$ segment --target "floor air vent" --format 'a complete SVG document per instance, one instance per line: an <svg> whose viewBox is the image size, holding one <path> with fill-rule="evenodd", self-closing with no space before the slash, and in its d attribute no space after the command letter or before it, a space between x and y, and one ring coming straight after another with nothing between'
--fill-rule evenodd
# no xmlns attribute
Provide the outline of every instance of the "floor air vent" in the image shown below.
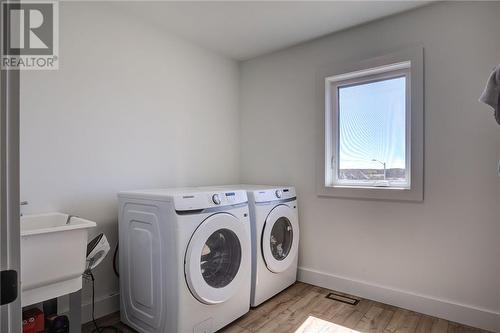
<svg viewBox="0 0 500 333"><path fill-rule="evenodd" d="M355 298L351 296L343 295L332 292L327 295L326 298L344 303L355 306L356 305L358 304L360 300Z"/></svg>

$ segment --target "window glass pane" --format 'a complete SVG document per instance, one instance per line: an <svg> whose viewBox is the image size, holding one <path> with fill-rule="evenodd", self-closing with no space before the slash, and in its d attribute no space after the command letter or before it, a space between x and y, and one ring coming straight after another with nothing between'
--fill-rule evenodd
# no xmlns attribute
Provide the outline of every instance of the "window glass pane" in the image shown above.
<svg viewBox="0 0 500 333"><path fill-rule="evenodd" d="M396 182L406 182L405 161L406 133L406 121L405 117L406 103L406 77L399 77L390 79L338 88L339 124L339 138L338 179L345 182L387 185Z"/></svg>
<svg viewBox="0 0 500 333"><path fill-rule="evenodd" d="M214 288L221 288L227 286L235 277L239 269L241 261L241 248L239 240L235 233L228 229L219 229L208 238L202 250L200 266L203 277L207 284Z"/></svg>

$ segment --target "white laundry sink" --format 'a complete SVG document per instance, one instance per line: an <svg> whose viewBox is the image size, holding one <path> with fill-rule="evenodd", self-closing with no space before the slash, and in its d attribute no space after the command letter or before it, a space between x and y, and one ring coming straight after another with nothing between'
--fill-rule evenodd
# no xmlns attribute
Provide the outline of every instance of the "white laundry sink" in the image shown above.
<svg viewBox="0 0 500 333"><path fill-rule="evenodd" d="M61 213L46 213L48 214L25 215L21 217L21 271L20 275L21 285L21 300L22 306L30 305L77 291L82 288L82 274L85 268L86 248L88 237L88 229L96 226L96 223L77 217L71 217L67 225L68 215Z"/></svg>

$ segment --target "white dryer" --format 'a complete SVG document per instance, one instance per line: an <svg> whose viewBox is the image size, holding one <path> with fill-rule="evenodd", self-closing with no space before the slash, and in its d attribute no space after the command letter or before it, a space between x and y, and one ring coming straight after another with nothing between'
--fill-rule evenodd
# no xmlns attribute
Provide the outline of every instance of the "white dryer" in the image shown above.
<svg viewBox="0 0 500 333"><path fill-rule="evenodd" d="M121 316L123 322L142 333L162 333L185 332L201 333L214 332L248 312L250 299L251 252L250 223L246 191L220 191L198 188L185 188L119 192L119 217Z"/></svg>
<svg viewBox="0 0 500 333"><path fill-rule="evenodd" d="M294 283L296 281L297 271L299 236L299 227L297 203L295 188L291 186L269 186L247 185L236 185L231 188L246 189L249 202L252 233L252 273L251 306L257 306Z"/></svg>

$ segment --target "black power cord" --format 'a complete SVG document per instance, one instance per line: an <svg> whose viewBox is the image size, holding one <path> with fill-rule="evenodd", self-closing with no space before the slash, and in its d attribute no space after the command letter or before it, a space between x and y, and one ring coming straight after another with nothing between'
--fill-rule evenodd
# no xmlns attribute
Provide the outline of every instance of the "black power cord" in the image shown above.
<svg viewBox="0 0 500 333"><path fill-rule="evenodd" d="M89 270L84 274L89 275L92 283L92 321L95 327L92 331L92 333L101 333L107 330L113 331L117 333L122 333L122 332L119 328L112 326L99 326L95 318L95 279L93 273Z"/></svg>
<svg viewBox="0 0 500 333"><path fill-rule="evenodd" d="M116 264L117 254L119 250L119 242L117 242L117 245L116 245L113 257L113 269L116 276L119 277L119 273Z"/></svg>

